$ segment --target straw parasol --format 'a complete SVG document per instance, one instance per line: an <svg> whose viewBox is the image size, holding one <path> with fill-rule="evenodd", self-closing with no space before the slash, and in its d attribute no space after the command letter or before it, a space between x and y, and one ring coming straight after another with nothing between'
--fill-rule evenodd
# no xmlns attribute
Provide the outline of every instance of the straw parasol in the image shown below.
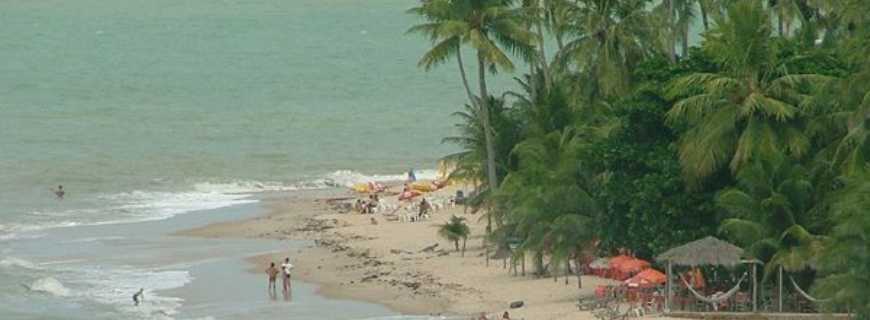
<svg viewBox="0 0 870 320"><path fill-rule="evenodd" d="M657 256L656 260L662 262L666 261L674 265L695 267L704 265L723 266L732 267L741 263L744 250L732 244L711 236L691 242L678 247L673 248Z"/></svg>
<svg viewBox="0 0 870 320"><path fill-rule="evenodd" d="M732 267L742 263L752 263L752 290L753 312L757 311L757 294L756 265L755 261L746 261L741 259L745 250L732 244L714 237L709 236L671 249L657 256L656 260L662 262L667 262L667 280L666 309L669 310L671 297L673 293L672 284L672 265L695 267L706 265Z"/></svg>

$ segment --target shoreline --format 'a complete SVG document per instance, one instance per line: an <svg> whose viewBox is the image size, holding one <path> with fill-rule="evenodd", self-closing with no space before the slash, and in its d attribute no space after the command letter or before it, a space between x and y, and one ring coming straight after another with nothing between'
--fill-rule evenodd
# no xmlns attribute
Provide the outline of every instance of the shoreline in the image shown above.
<svg viewBox="0 0 870 320"><path fill-rule="evenodd" d="M318 293L328 298L356 300L380 304L400 313L410 315L479 315L482 311L493 317L507 311L516 319L595 319L590 313L578 311L575 303L579 297L593 295L596 285L614 283L610 280L589 276L582 276L583 288L577 289L577 277L537 278L530 276L513 276L503 266L503 261L493 260L486 266L481 236L485 226L479 215L464 214L461 207L447 207L434 212L431 219L421 222L388 221L380 214L339 213L334 202L327 199L356 197L350 190L339 189L327 192L289 192L280 196L264 199L265 215L240 220L217 223L175 233L179 235L217 239L245 238L312 241L302 248L253 256L246 260L251 263L250 271L260 273L267 263L289 257L295 266L294 279L318 285ZM464 217L472 231L464 257L453 249L453 245L437 236L437 227L453 215ZM426 196L444 198L457 189L447 188ZM509 304L515 301L524 301L524 308L511 309ZM373 217L378 224L371 223Z"/></svg>

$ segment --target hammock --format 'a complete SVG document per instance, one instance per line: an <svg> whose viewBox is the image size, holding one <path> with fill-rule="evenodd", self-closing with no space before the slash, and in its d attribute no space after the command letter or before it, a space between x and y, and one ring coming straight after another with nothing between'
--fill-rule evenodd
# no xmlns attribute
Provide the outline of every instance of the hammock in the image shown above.
<svg viewBox="0 0 870 320"><path fill-rule="evenodd" d="M706 297L697 292L681 275L680 278L692 294L698 299L709 304L713 305L714 309L718 311L718 304L726 300L738 292L741 284L747 278L747 273L744 273L736 285L725 293L715 294L710 297Z"/></svg>
<svg viewBox="0 0 870 320"><path fill-rule="evenodd" d="M827 302L831 300L831 298L825 299L819 299L812 297L798 286L793 277L789 276L789 278L793 286L798 293L808 300L815 303L822 303Z"/></svg>

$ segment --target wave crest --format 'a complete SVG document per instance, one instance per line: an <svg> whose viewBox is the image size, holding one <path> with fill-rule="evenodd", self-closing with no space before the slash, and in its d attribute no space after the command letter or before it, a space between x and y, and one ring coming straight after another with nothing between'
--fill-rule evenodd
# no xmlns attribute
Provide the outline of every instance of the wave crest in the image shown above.
<svg viewBox="0 0 870 320"><path fill-rule="evenodd" d="M351 170L340 170L329 174L324 178L334 186L351 187L356 184L372 182L388 182L403 181L407 179L407 173L395 174L373 175L369 175L359 172ZM439 175L437 170L426 169L424 170L415 171L416 178L420 180L432 180L437 179Z"/></svg>
<svg viewBox="0 0 870 320"><path fill-rule="evenodd" d="M8 268L12 267L16 267L35 270L40 269L37 265L32 262L22 259L14 257L4 257L0 262L0 267L4 267Z"/></svg>
<svg viewBox="0 0 870 320"><path fill-rule="evenodd" d="M67 288L59 281L54 278L50 277L46 277L35 280L28 288L32 291L37 292L43 292L51 294L57 296L65 297L71 295L71 290Z"/></svg>

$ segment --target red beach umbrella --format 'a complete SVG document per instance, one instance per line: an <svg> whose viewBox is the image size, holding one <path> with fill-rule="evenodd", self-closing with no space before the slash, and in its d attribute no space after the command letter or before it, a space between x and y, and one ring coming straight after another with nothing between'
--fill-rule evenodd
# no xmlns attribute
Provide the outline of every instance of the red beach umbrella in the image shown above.
<svg viewBox="0 0 870 320"><path fill-rule="evenodd" d="M651 268L649 268L642 271L631 278L624 281L624 283L630 286L638 286L645 287L658 285L666 283L666 275L659 271Z"/></svg>
<svg viewBox="0 0 870 320"><path fill-rule="evenodd" d="M650 263L644 260L640 259L634 259L626 261L619 264L617 267L620 271L627 274L631 274L639 272L650 267Z"/></svg>

